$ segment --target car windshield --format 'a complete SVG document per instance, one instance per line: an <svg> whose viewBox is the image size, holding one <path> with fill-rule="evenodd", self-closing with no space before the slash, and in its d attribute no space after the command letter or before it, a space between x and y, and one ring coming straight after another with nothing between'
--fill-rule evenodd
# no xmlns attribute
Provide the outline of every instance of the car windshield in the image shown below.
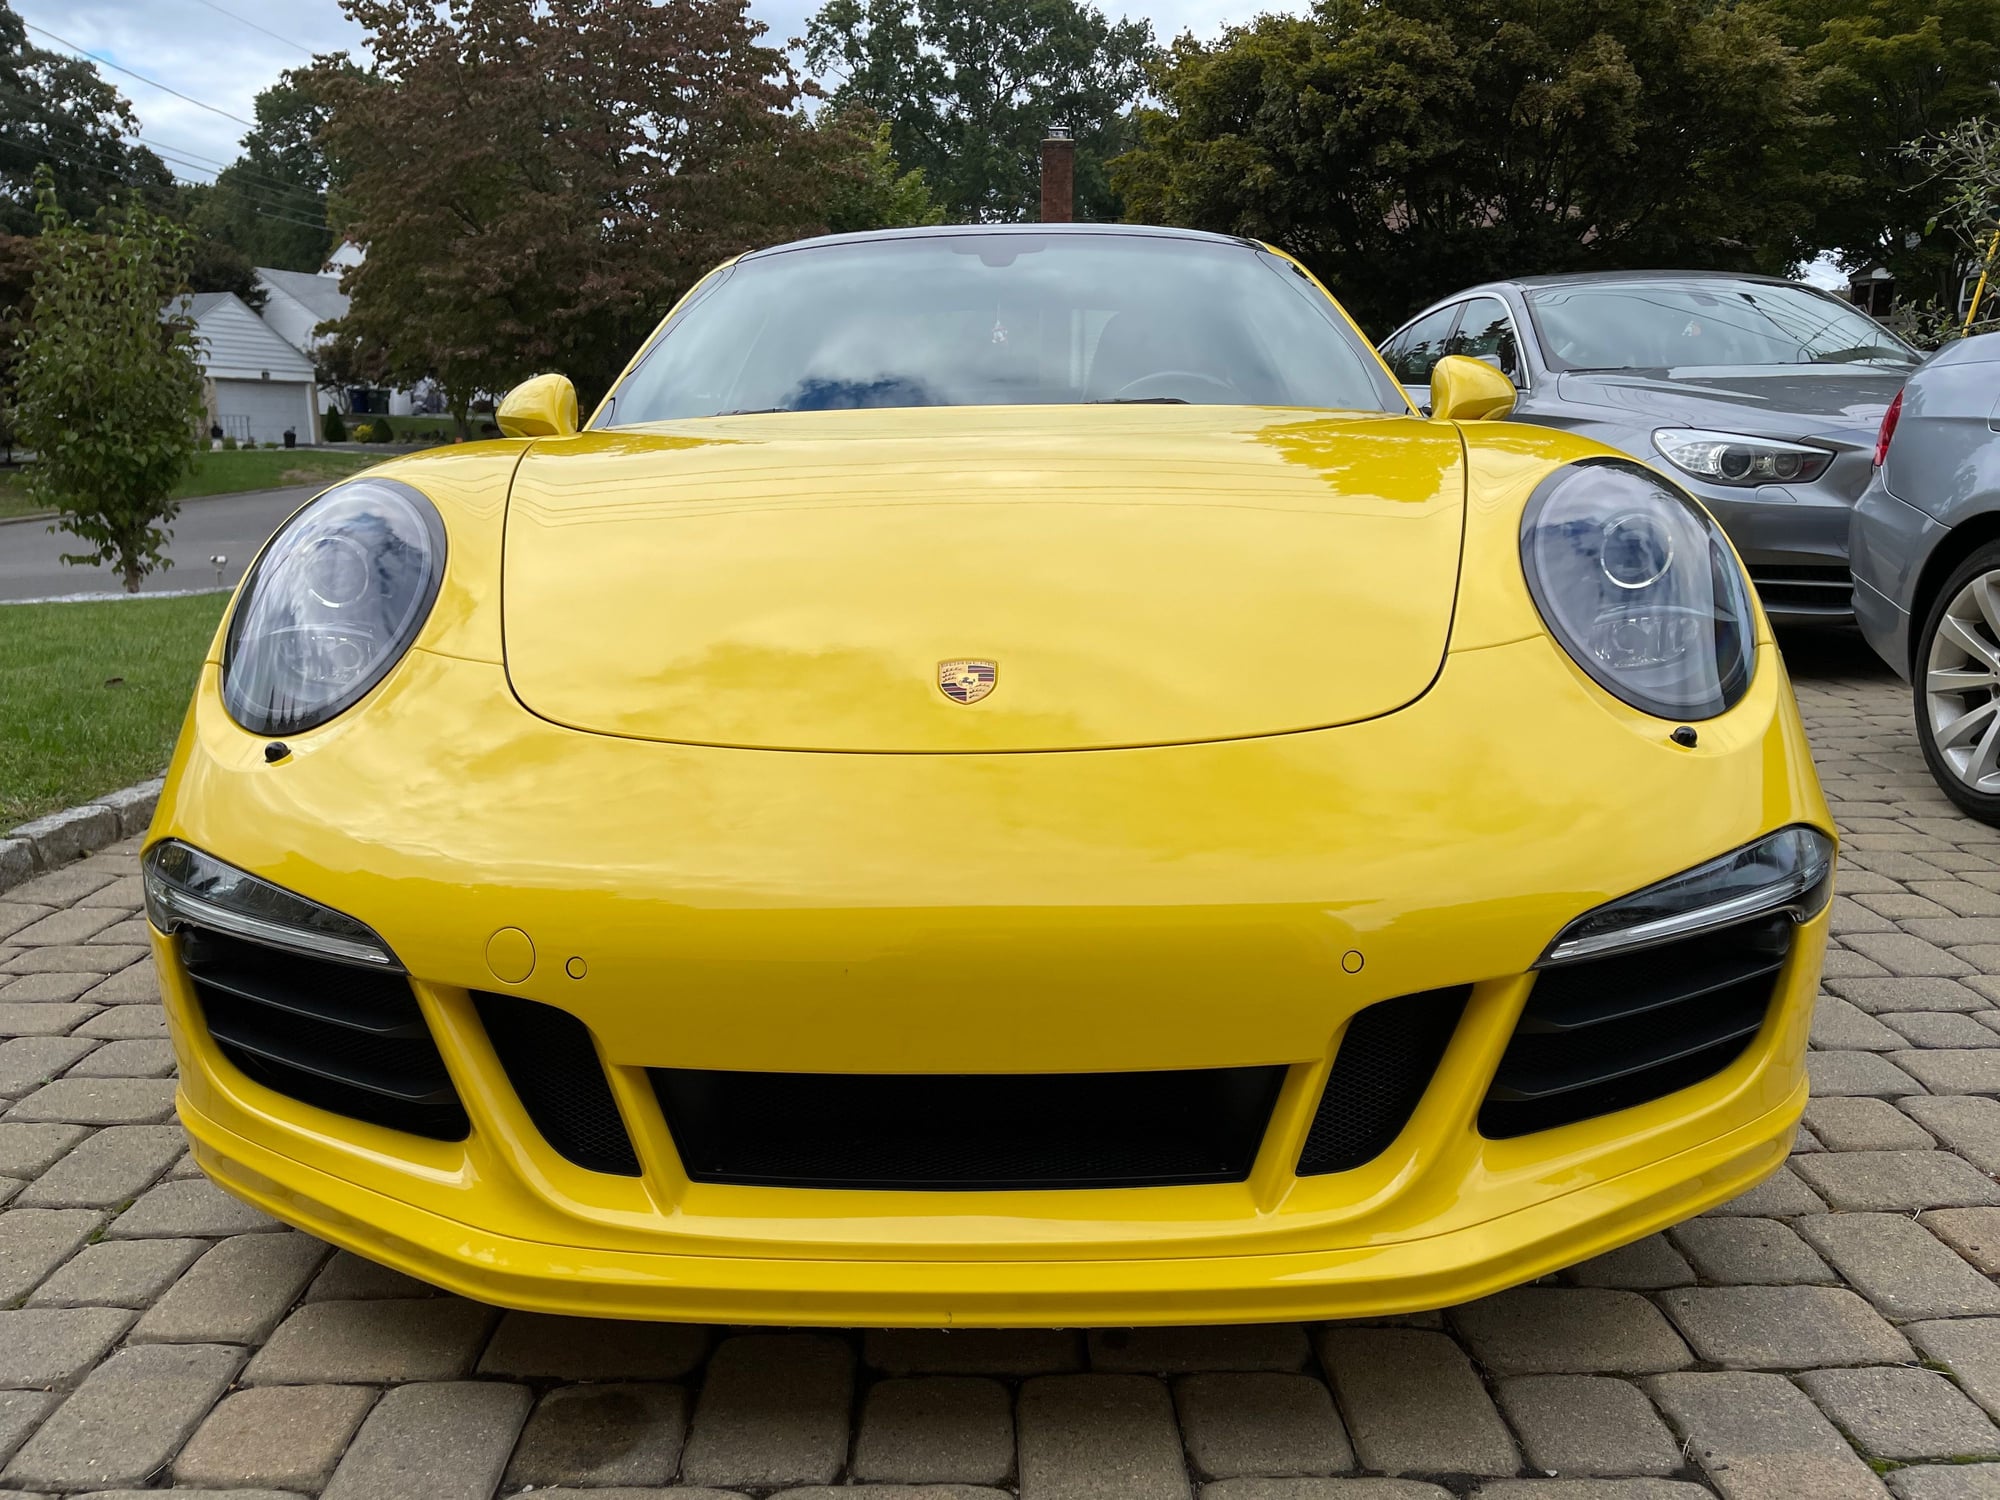
<svg viewBox="0 0 2000 1500"><path fill-rule="evenodd" d="M1533 289L1526 294L1549 364L1558 370L1749 366L1783 364L1889 364L1912 367L1920 358L1903 342L1853 306L1805 287L1728 279L1583 284Z"/></svg>
<svg viewBox="0 0 2000 1500"><path fill-rule="evenodd" d="M1408 407L1375 358L1320 291L1285 260L1251 246L1161 235L966 231L813 245L747 258L713 278L667 327L615 394L599 426L759 412L930 406L1126 403L1234 404L1404 412Z"/></svg>

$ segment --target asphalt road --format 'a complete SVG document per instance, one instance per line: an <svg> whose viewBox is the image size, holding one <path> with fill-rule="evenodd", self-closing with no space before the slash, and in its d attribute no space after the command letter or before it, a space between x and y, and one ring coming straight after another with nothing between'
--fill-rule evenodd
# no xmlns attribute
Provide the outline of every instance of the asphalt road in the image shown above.
<svg viewBox="0 0 2000 1500"><path fill-rule="evenodd" d="M141 587L144 592L206 588L238 582L246 565L285 517L320 487L301 486L186 501L171 530L173 535L166 552L176 565L151 575ZM65 566L60 554L80 548L76 537L50 532L46 521L0 523L0 601L89 593L119 594L123 585L112 570L95 566ZM209 558L218 554L229 558L219 577Z"/></svg>

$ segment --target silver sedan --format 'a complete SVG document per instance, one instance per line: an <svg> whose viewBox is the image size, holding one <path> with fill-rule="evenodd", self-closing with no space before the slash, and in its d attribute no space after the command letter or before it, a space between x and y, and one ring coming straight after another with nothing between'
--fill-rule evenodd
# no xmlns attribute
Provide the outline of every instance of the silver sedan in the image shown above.
<svg viewBox="0 0 2000 1500"><path fill-rule="evenodd" d="M1768 612L1776 621L1845 623L1851 619L1848 537L1851 509L1868 480L1875 434L1885 409L1920 357L1901 340L1854 307L1815 289L1773 278L1703 272L1610 272L1523 278L1474 286L1434 305L1383 341L1382 353L1421 407L1427 403L1430 368L1446 353L1480 357L1509 375L1521 392L1513 419L1574 430L1664 469L1704 502L1740 551Z"/></svg>
<svg viewBox="0 0 2000 1500"><path fill-rule="evenodd" d="M2000 824L2000 333L1949 344L1911 377L1882 423L1874 474L1853 515L1852 544L1856 615L1868 641L1900 675L1913 680L1917 734L1933 776L1957 805L1987 823Z"/></svg>

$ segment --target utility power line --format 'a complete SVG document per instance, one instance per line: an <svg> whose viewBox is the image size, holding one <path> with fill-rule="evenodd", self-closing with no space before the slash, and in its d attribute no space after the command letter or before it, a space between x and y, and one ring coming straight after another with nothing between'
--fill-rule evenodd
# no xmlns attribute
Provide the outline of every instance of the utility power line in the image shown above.
<svg viewBox="0 0 2000 1500"><path fill-rule="evenodd" d="M23 21L25 26L82 56L152 87L219 116L255 129L257 123L198 99L123 66L88 50L32 22Z"/></svg>
<svg viewBox="0 0 2000 1500"><path fill-rule="evenodd" d="M229 19L279 41L310 58L317 55L295 40L225 8L213 0L194 0L199 4Z"/></svg>

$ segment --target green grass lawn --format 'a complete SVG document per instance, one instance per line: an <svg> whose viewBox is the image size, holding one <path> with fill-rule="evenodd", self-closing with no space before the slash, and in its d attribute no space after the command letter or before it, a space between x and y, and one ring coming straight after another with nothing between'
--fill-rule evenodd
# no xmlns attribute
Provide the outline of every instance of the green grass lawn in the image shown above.
<svg viewBox="0 0 2000 1500"><path fill-rule="evenodd" d="M0 605L0 833L23 821L157 775L165 767L196 682L200 662L228 600L224 593L190 597L65 604Z"/></svg>
<svg viewBox="0 0 2000 1500"><path fill-rule="evenodd" d="M195 467L175 492L177 498L186 499L300 485L324 486L382 461L389 455L310 449L244 449L232 451L202 450ZM0 468L0 519L37 513L41 508L25 496L20 470Z"/></svg>

